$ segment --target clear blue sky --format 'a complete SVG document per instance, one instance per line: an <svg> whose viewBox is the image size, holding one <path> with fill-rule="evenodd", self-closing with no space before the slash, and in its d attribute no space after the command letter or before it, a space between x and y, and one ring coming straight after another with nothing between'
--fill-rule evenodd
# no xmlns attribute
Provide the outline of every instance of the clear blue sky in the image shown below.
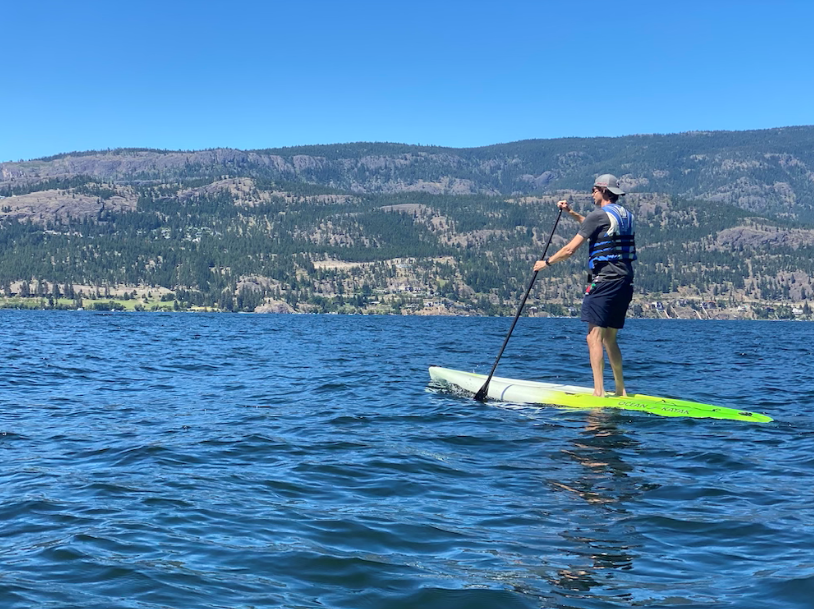
<svg viewBox="0 0 814 609"><path fill-rule="evenodd" d="M359 141L383 141L468 147L533 138L608 136L700 130L739 130L814 123L814 0L548 1L412 0L164 1L140 0L68 1L8 0L0 12L0 161L26 159L69 151L123 147L182 149L229 147L244 149Z"/></svg>

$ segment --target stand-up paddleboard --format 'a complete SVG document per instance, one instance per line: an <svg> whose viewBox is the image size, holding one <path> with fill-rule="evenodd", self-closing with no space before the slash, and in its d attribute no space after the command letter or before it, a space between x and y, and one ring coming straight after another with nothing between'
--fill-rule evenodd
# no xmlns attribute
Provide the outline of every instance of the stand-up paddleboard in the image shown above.
<svg viewBox="0 0 814 609"><path fill-rule="evenodd" d="M588 388L566 385L492 377L488 389L488 397L503 402L531 404L542 404L578 408L613 408L645 412L663 416L705 418L760 422L771 422L773 419L765 415L736 409L674 399L643 395L620 397L609 394L604 397L592 395L594 390ZM483 375L433 366L428 369L432 380L456 386L468 392L476 393L483 385L487 377Z"/></svg>

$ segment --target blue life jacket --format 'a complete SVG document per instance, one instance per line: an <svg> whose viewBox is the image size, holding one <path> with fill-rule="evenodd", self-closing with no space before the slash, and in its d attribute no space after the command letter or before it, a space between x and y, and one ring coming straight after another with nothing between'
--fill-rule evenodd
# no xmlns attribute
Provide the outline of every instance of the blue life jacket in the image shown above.
<svg viewBox="0 0 814 609"><path fill-rule="evenodd" d="M613 261L632 261L637 259L635 244L635 222L632 214L619 204L609 204L600 208L608 214L611 225L607 231L599 236L589 249L589 268L593 271L598 263Z"/></svg>

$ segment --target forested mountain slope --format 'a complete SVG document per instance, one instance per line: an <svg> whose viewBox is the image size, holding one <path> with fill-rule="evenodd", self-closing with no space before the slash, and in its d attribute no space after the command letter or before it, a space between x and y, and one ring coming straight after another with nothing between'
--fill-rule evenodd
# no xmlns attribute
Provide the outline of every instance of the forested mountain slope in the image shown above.
<svg viewBox="0 0 814 609"><path fill-rule="evenodd" d="M811 186L814 182L814 127L789 127L757 131L731 132L702 132L662 135L641 135L611 138L571 138L548 140L531 140L470 149L459 149L380 143L359 143L247 151L221 149L191 152L179 152L136 149L74 153L26 162L0 164L0 188L9 188L48 178L86 175L105 181L130 182L171 182L193 178L217 178L224 175L310 183L357 193L391 193L420 191L438 194L534 194L572 188L583 189L595 175L610 171L621 177L625 187L634 192L659 192L687 198L728 203L750 210L814 221L814 197Z"/></svg>
<svg viewBox="0 0 814 609"><path fill-rule="evenodd" d="M614 138L535 140L464 150L367 143L257 151L215 150L191 152L140 150L76 153L32 161L0 164L0 282L9 300L24 292L40 297L69 294L86 285L84 296L97 292L121 293L158 287L172 291L176 307L203 306L242 311L272 304L276 310L511 313L556 216L555 200L566 197L585 214L591 206L588 191L596 173L617 172L630 193L625 202L638 216L639 257L635 314L708 316L726 308L754 315L808 315L814 247L812 186L814 182L814 127L798 127L755 132L724 132ZM583 284L585 251L542 275L529 308L564 314L578 305ZM563 218L553 245L561 245L576 232L576 224Z"/></svg>

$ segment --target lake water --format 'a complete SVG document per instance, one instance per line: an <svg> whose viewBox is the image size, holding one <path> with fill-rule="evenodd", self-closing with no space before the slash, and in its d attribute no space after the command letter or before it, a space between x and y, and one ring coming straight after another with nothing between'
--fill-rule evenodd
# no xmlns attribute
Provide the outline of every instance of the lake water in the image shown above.
<svg viewBox="0 0 814 609"><path fill-rule="evenodd" d="M668 418L622 411L579 411L480 403L428 388L429 364L487 373L512 319L0 311L2 358L0 425L0 608L381 608L460 609L668 607L807 608L814 605L814 365L811 323L630 320L620 335L629 390L714 403L770 414L771 424ZM591 383L582 323L574 319L521 319L498 369L498 375L587 385Z"/></svg>

